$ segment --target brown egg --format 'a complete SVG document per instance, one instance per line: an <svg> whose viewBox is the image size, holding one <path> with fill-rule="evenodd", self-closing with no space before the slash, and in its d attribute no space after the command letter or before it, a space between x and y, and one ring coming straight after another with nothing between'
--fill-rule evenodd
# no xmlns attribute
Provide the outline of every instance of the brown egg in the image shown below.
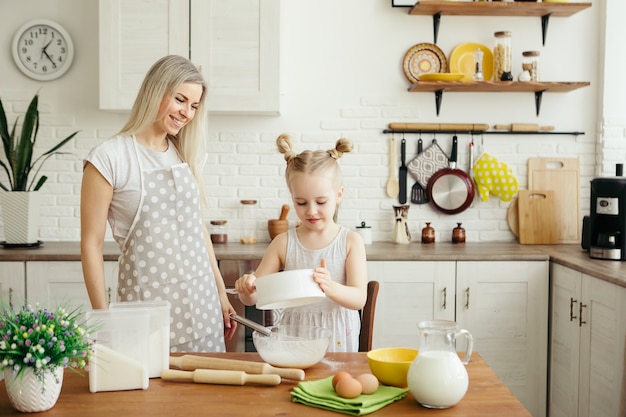
<svg viewBox="0 0 626 417"><path fill-rule="evenodd" d="M362 387L362 394L371 394L376 392L379 386L379 382L377 378L373 374L369 373L364 373L366 374L359 375L356 379L361 383Z"/></svg>
<svg viewBox="0 0 626 417"><path fill-rule="evenodd" d="M350 399L358 397L362 392L362 387L360 382L356 378L350 377L343 377L336 385L335 389L338 395L344 398Z"/></svg>
<svg viewBox="0 0 626 417"><path fill-rule="evenodd" d="M332 384L333 388L335 388L337 384L338 381L346 377L351 377L353 376L349 373L345 371L340 371L335 374L332 380Z"/></svg>

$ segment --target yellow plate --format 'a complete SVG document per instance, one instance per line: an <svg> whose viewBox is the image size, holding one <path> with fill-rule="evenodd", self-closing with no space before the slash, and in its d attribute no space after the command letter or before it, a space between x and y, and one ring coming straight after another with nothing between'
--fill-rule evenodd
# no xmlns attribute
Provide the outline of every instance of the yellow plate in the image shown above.
<svg viewBox="0 0 626 417"><path fill-rule="evenodd" d="M482 68L484 79L484 81L491 81L493 74L493 54L490 48L482 44L476 43L464 43L457 46L451 53L449 62L450 72L459 72L465 75L462 79L464 81L472 81L475 70L474 52L478 49L481 49L483 53L483 63Z"/></svg>
<svg viewBox="0 0 626 417"><path fill-rule="evenodd" d="M419 76L419 80L424 81L457 81L463 79L465 75L464 73L430 73L428 74L423 74Z"/></svg>

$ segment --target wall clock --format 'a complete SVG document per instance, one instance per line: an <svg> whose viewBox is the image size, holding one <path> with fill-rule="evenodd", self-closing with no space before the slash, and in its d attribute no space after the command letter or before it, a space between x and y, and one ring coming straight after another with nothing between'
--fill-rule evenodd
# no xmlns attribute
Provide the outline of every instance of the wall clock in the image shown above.
<svg viewBox="0 0 626 417"><path fill-rule="evenodd" d="M74 55L74 49L72 39L66 30L56 22L44 18L27 22L18 29L13 39L12 52L17 67L28 77L41 81L47 81L59 78L71 67Z"/></svg>

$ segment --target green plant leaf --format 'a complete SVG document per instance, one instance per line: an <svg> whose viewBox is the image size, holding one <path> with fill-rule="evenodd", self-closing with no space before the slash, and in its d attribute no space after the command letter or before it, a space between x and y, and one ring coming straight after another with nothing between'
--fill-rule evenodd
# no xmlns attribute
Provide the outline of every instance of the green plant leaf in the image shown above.
<svg viewBox="0 0 626 417"><path fill-rule="evenodd" d="M46 175L38 178L39 172L44 164L52 155L66 153L58 151L76 136L78 131L73 133L45 152L33 161L33 154L38 134L39 128L38 94L36 94L31 101L26 111L19 136L16 134L19 117L17 117L9 134L8 125L4 108L0 99L0 134L2 138L4 154L7 163L0 160L0 164L4 169L9 179L10 189L14 191L37 191L47 180ZM6 186L0 183L0 187L6 190Z"/></svg>

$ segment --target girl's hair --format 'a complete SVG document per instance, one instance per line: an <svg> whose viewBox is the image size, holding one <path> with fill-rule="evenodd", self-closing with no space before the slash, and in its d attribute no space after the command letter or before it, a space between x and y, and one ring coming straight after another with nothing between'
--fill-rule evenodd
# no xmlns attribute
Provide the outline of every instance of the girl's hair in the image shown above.
<svg viewBox="0 0 626 417"><path fill-rule="evenodd" d="M338 188L341 184L342 176L340 167L337 161L345 153L352 151L353 145L350 140L343 138L337 140L334 148L326 150L306 150L297 155L292 147L292 141L289 135L283 134L277 138L276 142L279 152L284 153L284 158L287 163L285 174L286 181L288 186L293 175L297 173L312 174L329 171L333 177L335 186Z"/></svg>
<svg viewBox="0 0 626 417"><path fill-rule="evenodd" d="M123 135L134 135L148 128L163 115L157 113L164 98L170 98L174 97L179 86L184 83L198 84L202 86L202 95L193 119L179 131L176 136L168 135L184 162L188 164L204 197L204 190L202 174L202 166L205 156L205 139L204 135L206 122L205 103L207 85L198 68L186 58L176 55L170 55L162 58L153 64L145 76L130 113L128 121L118 134Z"/></svg>

